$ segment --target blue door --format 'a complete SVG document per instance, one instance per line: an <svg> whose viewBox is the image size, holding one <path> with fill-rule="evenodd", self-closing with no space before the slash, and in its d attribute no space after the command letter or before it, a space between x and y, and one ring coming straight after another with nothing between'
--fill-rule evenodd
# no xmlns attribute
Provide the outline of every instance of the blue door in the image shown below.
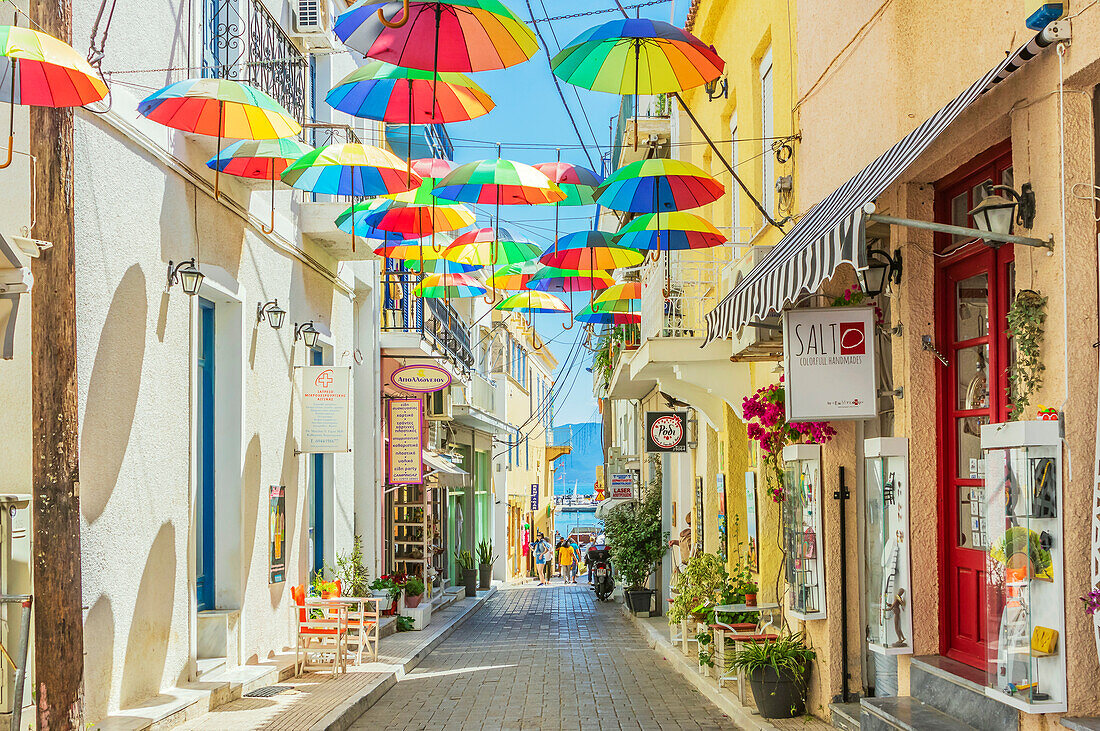
<svg viewBox="0 0 1100 731"><path fill-rule="evenodd" d="M310 549L309 553L310 569L310 576L323 571L324 563L324 501L325 463L323 454L314 453L310 455L310 479L312 483L310 493L309 526L309 535ZM310 350L310 365L323 365L323 354L321 349L315 348Z"/></svg>
<svg viewBox="0 0 1100 731"><path fill-rule="evenodd" d="M196 568L197 606L200 611L214 609L214 351L215 335L213 303L200 298L199 305L198 342L198 362L197 457L198 475L196 495Z"/></svg>

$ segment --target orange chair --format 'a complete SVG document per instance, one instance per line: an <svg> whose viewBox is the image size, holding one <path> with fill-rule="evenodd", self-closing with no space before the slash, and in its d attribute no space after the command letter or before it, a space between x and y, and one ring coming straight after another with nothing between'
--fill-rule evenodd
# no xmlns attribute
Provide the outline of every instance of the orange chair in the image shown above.
<svg viewBox="0 0 1100 731"><path fill-rule="evenodd" d="M304 584L290 588L293 600L292 615L296 629L295 662L295 675L308 671L327 669L333 674L346 670L346 654L348 635L348 621L347 606L339 602L326 602L319 600L306 604L306 592Z"/></svg>

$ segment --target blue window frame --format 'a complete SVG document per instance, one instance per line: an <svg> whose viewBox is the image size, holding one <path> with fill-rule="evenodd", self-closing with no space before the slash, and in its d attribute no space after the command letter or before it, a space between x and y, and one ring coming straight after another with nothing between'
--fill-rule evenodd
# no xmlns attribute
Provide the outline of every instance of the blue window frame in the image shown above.
<svg viewBox="0 0 1100 731"><path fill-rule="evenodd" d="M214 609L214 549L215 545L214 526L214 454L215 446L214 379L215 311L213 302L200 298L199 303L197 373L198 377L197 444L196 535L196 581L197 607L199 611Z"/></svg>
<svg viewBox="0 0 1100 731"><path fill-rule="evenodd" d="M324 529L325 455L316 453L310 455L310 475L312 484L310 494L309 527L310 557L310 577L316 572L323 572L324 562L324 547L325 533ZM321 349L315 348L310 350L310 365L323 365L323 353Z"/></svg>

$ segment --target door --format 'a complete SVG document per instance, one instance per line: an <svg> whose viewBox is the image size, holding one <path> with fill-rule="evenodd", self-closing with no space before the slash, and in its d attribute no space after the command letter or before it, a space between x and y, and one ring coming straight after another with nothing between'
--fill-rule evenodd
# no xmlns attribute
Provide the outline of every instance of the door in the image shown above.
<svg viewBox="0 0 1100 731"><path fill-rule="evenodd" d="M309 496L308 562L310 579L316 574L323 573L324 563L325 522L325 454L313 453L310 457L309 477L311 485ZM310 352L310 365L323 365L323 351L319 348L312 348Z"/></svg>
<svg viewBox="0 0 1100 731"><path fill-rule="evenodd" d="M995 608L997 597L987 597L985 558L987 530L984 513L984 465L980 448L980 425L1006 421L1008 412L1007 382L1010 348L1006 335L1005 315L1014 293L1013 247L1007 244L995 249L980 242L938 234L937 294L936 299L937 347L949 364L938 369L940 503L941 569L941 654L985 671L987 667L987 613ZM982 199L984 182L1011 183L1011 153L1003 148L987 153L949 184L936 186L937 220L973 228L967 213Z"/></svg>
<svg viewBox="0 0 1100 731"><path fill-rule="evenodd" d="M199 611L214 609L214 451L215 447L214 432L214 378L215 312L213 303L204 299L199 299L197 376L198 380L197 405L197 480L195 505L196 525L196 578L197 606Z"/></svg>

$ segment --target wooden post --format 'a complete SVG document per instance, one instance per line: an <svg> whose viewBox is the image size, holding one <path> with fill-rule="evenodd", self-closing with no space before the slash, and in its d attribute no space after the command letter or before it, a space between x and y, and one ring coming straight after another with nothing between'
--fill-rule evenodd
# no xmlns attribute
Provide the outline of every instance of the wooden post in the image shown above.
<svg viewBox="0 0 1100 731"><path fill-rule="evenodd" d="M37 160L35 237L54 244L32 262L31 330L33 491L33 579L35 599L35 697L38 728L84 729L83 674L83 627L82 623L75 312L74 133L74 109L30 107L30 152ZM42 31L69 42L72 30L71 0L38 0L30 5L33 20Z"/></svg>

